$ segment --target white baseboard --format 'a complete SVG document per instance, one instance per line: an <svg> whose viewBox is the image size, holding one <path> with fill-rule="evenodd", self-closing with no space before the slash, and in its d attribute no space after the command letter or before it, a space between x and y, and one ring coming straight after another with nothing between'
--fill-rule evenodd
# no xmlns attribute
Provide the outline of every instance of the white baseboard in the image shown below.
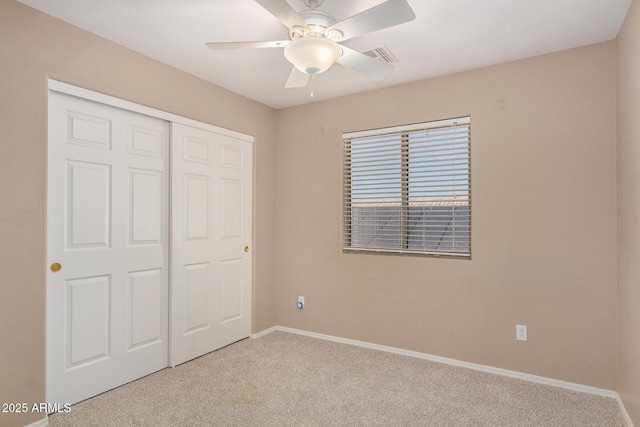
<svg viewBox="0 0 640 427"><path fill-rule="evenodd" d="M259 338L261 337L277 330L277 326L276 326L269 328L259 332L251 335L250 338L253 339Z"/></svg>
<svg viewBox="0 0 640 427"><path fill-rule="evenodd" d="M41 419L42 420L37 421L25 426L26 427L44 427L48 426L48 416L46 415L45 414L45 418Z"/></svg>
<svg viewBox="0 0 640 427"><path fill-rule="evenodd" d="M329 341L346 344L402 355L475 370L515 378L566 389L618 399L618 394L614 391L599 388L530 374L477 364L429 354L350 339L317 333L303 330L280 326L276 326L253 335L252 338L257 338L275 331L279 331L312 337Z"/></svg>

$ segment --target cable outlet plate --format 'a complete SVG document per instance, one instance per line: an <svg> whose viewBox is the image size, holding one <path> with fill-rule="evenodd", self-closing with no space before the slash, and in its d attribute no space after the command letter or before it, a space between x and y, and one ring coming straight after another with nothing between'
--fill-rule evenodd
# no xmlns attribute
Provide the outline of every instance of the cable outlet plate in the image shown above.
<svg viewBox="0 0 640 427"><path fill-rule="evenodd" d="M516 325L516 340L521 341L527 341L528 339L527 326L523 325Z"/></svg>
<svg viewBox="0 0 640 427"><path fill-rule="evenodd" d="M298 309L300 309L304 308L304 296L299 296L297 305Z"/></svg>

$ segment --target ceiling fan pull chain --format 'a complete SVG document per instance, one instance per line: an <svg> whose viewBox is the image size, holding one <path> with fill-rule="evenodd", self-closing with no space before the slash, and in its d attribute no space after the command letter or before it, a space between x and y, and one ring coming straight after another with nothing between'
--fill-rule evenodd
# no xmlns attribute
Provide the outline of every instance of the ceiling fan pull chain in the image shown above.
<svg viewBox="0 0 640 427"><path fill-rule="evenodd" d="M315 74L311 75L311 88L310 97L313 98L314 98L315 78Z"/></svg>

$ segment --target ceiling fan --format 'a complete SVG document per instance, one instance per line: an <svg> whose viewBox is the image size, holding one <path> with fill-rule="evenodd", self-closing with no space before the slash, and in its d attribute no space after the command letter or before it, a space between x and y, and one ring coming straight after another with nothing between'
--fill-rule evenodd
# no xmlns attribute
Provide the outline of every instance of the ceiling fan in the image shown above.
<svg viewBox="0 0 640 427"><path fill-rule="evenodd" d="M217 42L205 43L209 48L216 50L284 47L284 57L294 65L284 88L305 87L310 78L327 70L336 62L360 73L376 81L381 81L394 70L392 66L344 46L339 43L365 34L411 21L416 17L406 0L389 0L339 22L329 14L317 9L325 0L303 0L310 9L298 13L284 0L254 0L283 23L289 29L289 40L273 41Z"/></svg>

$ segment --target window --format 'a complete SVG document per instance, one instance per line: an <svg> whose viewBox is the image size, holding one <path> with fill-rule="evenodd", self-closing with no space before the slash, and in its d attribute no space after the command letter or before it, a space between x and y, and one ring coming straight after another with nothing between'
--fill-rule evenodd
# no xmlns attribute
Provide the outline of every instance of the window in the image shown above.
<svg viewBox="0 0 640 427"><path fill-rule="evenodd" d="M470 257L471 207L470 200L470 117L343 134L343 250Z"/></svg>

